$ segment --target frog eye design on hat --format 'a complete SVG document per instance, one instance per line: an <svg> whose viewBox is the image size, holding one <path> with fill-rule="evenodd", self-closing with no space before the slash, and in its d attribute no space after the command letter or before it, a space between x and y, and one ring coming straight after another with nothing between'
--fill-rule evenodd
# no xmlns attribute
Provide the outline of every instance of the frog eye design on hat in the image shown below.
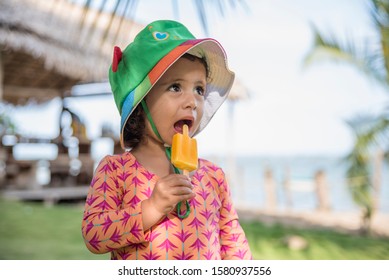
<svg viewBox="0 0 389 280"><path fill-rule="evenodd" d="M160 41L166 40L169 36L170 35L166 32L160 32L156 31L152 33L155 40Z"/></svg>

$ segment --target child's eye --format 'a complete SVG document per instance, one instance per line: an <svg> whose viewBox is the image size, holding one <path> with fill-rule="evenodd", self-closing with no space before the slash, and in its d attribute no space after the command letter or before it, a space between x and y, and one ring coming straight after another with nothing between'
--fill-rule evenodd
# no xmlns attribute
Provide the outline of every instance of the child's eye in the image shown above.
<svg viewBox="0 0 389 280"><path fill-rule="evenodd" d="M179 84L174 84L169 87L169 91L177 92L181 91L179 90L181 89Z"/></svg>
<svg viewBox="0 0 389 280"><path fill-rule="evenodd" d="M199 87L195 87L197 88L195 89L197 93L201 96L204 96L205 92L205 89L201 86L197 86Z"/></svg>

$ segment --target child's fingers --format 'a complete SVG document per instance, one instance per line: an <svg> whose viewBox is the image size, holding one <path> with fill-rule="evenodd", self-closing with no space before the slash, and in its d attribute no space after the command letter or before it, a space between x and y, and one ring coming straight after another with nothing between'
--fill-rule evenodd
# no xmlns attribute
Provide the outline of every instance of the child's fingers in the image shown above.
<svg viewBox="0 0 389 280"><path fill-rule="evenodd" d="M185 195L189 195L193 193L193 192L192 188L186 187L186 186L184 187L178 186L176 187L175 187L172 194L176 195L177 196Z"/></svg>
<svg viewBox="0 0 389 280"><path fill-rule="evenodd" d="M195 197L196 195L196 193L194 192L191 193L186 195L183 195L181 198L183 199L180 201L189 200Z"/></svg>
<svg viewBox="0 0 389 280"><path fill-rule="evenodd" d="M178 174L172 174L165 178L166 182L169 186L176 187L188 187L192 189L193 187L193 186L189 178L184 175Z"/></svg>
<svg viewBox="0 0 389 280"><path fill-rule="evenodd" d="M190 181L188 177L180 174L172 174L160 179L157 183L152 195L152 200L158 205L165 209L176 206L175 205L181 201L192 199L195 195L193 191L193 186Z"/></svg>

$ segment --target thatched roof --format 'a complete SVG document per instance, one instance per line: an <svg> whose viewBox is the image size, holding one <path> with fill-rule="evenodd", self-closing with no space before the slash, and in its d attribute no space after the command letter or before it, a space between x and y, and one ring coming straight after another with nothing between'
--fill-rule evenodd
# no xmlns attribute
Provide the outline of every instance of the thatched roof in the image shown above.
<svg viewBox="0 0 389 280"><path fill-rule="evenodd" d="M121 32L115 40L116 32L109 32L103 45L104 31L105 27L109 24L110 18L108 14L102 14L95 31L91 32L92 23L98 12L89 10L87 16L82 24L83 12L82 8L65 0L52 1L42 0L0 0L0 48L1 52L0 61L3 65L3 83L4 87L3 98L6 101L19 104L25 102L27 98L32 96L39 101L50 99L57 95L62 95L75 84L81 82L93 82L105 80L107 76L107 70L111 60L113 45L125 46L143 26L127 20L121 24ZM113 25L119 25L119 18L113 18Z"/></svg>
<svg viewBox="0 0 389 280"><path fill-rule="evenodd" d="M43 102L57 96L63 96L67 94L72 86L78 83L99 82L106 80L109 65L111 61L113 46L117 45L124 48L143 27L129 20L120 21L120 18L116 16L112 18L110 14L102 13L89 9L86 18L81 6L74 4L67 0L0 0L0 84L3 75L3 95L0 87L0 99L15 104L23 104L32 98L37 102ZM236 80L229 97L233 100L247 98L247 89ZM104 35L106 27L110 25L112 19L111 31ZM99 17L98 21L94 20Z"/></svg>

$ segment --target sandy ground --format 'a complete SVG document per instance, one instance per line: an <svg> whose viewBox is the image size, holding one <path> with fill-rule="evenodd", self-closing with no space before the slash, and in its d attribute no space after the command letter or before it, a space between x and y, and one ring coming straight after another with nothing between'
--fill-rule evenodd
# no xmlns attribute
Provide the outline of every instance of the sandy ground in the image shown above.
<svg viewBox="0 0 389 280"><path fill-rule="evenodd" d="M304 211L276 211L256 210L245 208L241 206L236 208L241 220L257 220L269 225L277 223L290 226L302 228L326 228L335 230L340 232L351 233L356 233L360 232L361 224L360 214L355 212L334 212ZM371 234L375 236L382 236L389 237L389 214L378 213L373 216L371 227Z"/></svg>

